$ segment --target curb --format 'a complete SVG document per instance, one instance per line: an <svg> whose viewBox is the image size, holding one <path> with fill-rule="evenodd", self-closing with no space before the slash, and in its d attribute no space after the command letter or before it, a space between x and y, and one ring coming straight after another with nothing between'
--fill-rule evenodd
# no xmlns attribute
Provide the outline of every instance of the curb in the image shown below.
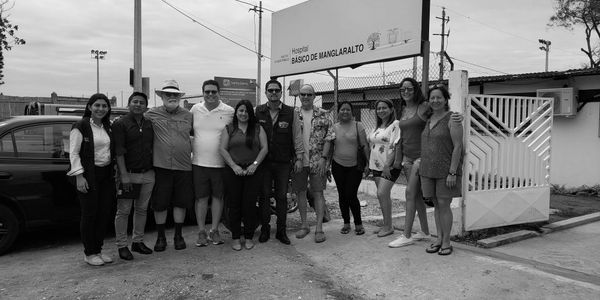
<svg viewBox="0 0 600 300"><path fill-rule="evenodd" d="M593 222L600 221L600 212L594 213L576 217L548 224L541 227L542 232L541 234L535 231L527 230L522 230L493 237L479 240L475 243L484 248L491 248L527 239L570 228L583 225Z"/></svg>

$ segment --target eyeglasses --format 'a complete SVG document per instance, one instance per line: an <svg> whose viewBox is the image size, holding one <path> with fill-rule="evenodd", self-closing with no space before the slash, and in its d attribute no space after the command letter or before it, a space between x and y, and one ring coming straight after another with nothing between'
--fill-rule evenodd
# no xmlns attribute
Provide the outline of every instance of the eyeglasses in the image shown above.
<svg viewBox="0 0 600 300"><path fill-rule="evenodd" d="M409 93L414 92L414 88L412 87L407 87L403 88L400 88L400 92L405 93L403 92L407 92Z"/></svg>
<svg viewBox="0 0 600 300"><path fill-rule="evenodd" d="M434 84L436 85L431 85L430 84L429 89L440 88L447 88L446 85L442 84Z"/></svg>
<svg viewBox="0 0 600 300"><path fill-rule="evenodd" d="M312 93L300 93L300 96L303 97L309 97L315 95Z"/></svg>
<svg viewBox="0 0 600 300"><path fill-rule="evenodd" d="M219 92L216 90L205 90L204 93L208 95L215 95Z"/></svg>
<svg viewBox="0 0 600 300"><path fill-rule="evenodd" d="M269 93L273 93L272 94L281 92L281 89L267 89L268 94Z"/></svg>

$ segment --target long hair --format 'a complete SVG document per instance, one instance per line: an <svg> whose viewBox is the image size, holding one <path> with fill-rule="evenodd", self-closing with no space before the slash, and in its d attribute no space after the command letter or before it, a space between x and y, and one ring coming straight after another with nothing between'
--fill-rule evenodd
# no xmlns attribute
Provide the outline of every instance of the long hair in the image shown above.
<svg viewBox="0 0 600 300"><path fill-rule="evenodd" d="M414 91L414 102L418 105L419 105L424 102L426 102L426 99L421 90L420 84L414 79L409 77L403 79L400 83L400 89L404 83L405 82L409 82L412 84ZM400 95L400 99L399 101L395 107L397 111L397 115L398 119L401 118L405 107L407 106L406 102L402 97L402 95Z"/></svg>
<svg viewBox="0 0 600 300"><path fill-rule="evenodd" d="M107 103L108 109L106 115L102 118L102 122L105 126L109 126L110 124L111 105L109 100L107 96L101 93L97 93L93 95L92 95L86 104L84 113L83 118L91 118L92 113L90 109L91 105L98 100L103 100Z"/></svg>
<svg viewBox="0 0 600 300"><path fill-rule="evenodd" d="M393 121L397 119L396 115L396 111L393 104L391 100L385 99L381 99L376 101L375 105L376 115L376 125L378 129L383 123L383 120L378 116L377 112L377 108L380 102L381 103L385 103L390 109L392 113L385 124L386 127L390 125Z"/></svg>
<svg viewBox="0 0 600 300"><path fill-rule="evenodd" d="M232 123L234 130L239 129L238 124L238 120L237 116L238 108L243 105L246 109L248 116L248 125L246 133L246 146L251 149L253 146L255 132L257 127L256 125L258 121L257 121L252 104L249 100L244 99L238 102L235 108L234 113L233 119Z"/></svg>

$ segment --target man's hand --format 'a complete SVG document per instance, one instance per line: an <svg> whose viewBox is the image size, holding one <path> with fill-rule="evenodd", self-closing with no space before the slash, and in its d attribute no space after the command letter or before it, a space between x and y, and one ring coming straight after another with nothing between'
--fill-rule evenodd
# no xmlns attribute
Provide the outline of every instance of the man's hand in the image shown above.
<svg viewBox="0 0 600 300"><path fill-rule="evenodd" d="M246 168L246 175L253 175L255 172L258 166L258 164L252 164Z"/></svg>
<svg viewBox="0 0 600 300"><path fill-rule="evenodd" d="M83 193L87 193L89 189L89 187L87 181L83 175L84 174L78 174L80 175L76 175L76 180L77 190Z"/></svg>
<svg viewBox="0 0 600 300"><path fill-rule="evenodd" d="M129 178L129 173L122 173L120 177L120 181L123 189L125 192L129 192L131 190L132 186L130 176Z"/></svg>
<svg viewBox="0 0 600 300"><path fill-rule="evenodd" d="M239 165L235 165L232 169L234 171L235 175L240 176L244 176L245 174L244 168L243 170Z"/></svg>
<svg viewBox="0 0 600 300"><path fill-rule="evenodd" d="M298 161L297 159L294 165L294 172L296 173L300 173L302 171L303 167L303 162L300 158Z"/></svg>

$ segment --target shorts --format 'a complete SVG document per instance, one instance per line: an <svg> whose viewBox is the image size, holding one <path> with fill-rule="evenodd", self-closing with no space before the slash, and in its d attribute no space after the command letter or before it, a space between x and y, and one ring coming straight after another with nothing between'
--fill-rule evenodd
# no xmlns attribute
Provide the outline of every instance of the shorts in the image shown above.
<svg viewBox="0 0 600 300"><path fill-rule="evenodd" d="M372 170L373 177L380 177L390 181L395 182L399 177L401 173L401 169L394 169L394 168L390 170L390 173L391 177L389 178L383 177L383 175L382 171Z"/></svg>
<svg viewBox="0 0 600 300"><path fill-rule="evenodd" d="M317 192L324 191L326 186L326 177L318 174L311 174L308 167L304 167L301 172L292 174L292 191L297 193L298 192L304 191L308 189L312 192ZM307 184L310 183L310 185Z"/></svg>
<svg viewBox="0 0 600 300"><path fill-rule="evenodd" d="M192 165L193 175L193 183L195 195L196 199L201 198L205 198L210 196L220 198L222 198L224 193L224 185L223 180L224 172L224 168L202 167L203 166Z"/></svg>
<svg viewBox="0 0 600 300"><path fill-rule="evenodd" d="M192 182L192 171L172 170L155 167L155 183L151 201L153 210L159 212L166 210L171 204L173 207L184 208L192 208L194 200Z"/></svg>
<svg viewBox="0 0 600 300"><path fill-rule="evenodd" d="M446 182L446 178L432 178L421 176L421 185L423 193L423 198L434 198L432 197L441 198L448 198L461 197L462 193L462 177L457 175L456 180L456 186L451 189L447 187Z"/></svg>

